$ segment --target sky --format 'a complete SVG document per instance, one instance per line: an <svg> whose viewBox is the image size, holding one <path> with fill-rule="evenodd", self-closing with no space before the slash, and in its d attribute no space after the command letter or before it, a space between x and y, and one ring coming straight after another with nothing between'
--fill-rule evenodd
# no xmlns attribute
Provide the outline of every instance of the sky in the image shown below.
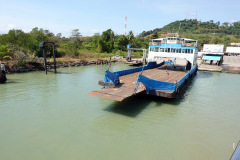
<svg viewBox="0 0 240 160"><path fill-rule="evenodd" d="M125 18L127 15L127 34L131 29L135 35L136 35L144 31L152 30L156 28L160 28L174 21L179 20L197 18L198 20L205 21L214 20L214 22L220 21L221 23L228 22L240 21L240 0L163 0L84 0L23 0L0 0L0 34L5 34L11 29L20 29L25 32L29 32L36 27L46 29L55 34L60 33L66 37L70 37L72 29L78 29L83 36L91 36L97 33L101 33L108 29L112 29L117 35L124 34L125 30Z"/></svg>

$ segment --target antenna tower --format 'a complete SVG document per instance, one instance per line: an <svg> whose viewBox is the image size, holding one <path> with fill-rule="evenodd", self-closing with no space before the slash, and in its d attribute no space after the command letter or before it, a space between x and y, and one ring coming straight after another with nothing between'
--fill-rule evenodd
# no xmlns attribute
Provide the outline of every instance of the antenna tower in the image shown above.
<svg viewBox="0 0 240 160"><path fill-rule="evenodd" d="M125 18L125 35L126 37L127 27L127 15Z"/></svg>

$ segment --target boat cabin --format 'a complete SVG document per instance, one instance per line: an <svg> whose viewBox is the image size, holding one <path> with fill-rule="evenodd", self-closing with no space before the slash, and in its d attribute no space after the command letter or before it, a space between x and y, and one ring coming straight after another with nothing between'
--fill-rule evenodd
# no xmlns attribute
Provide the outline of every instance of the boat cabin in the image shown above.
<svg viewBox="0 0 240 160"><path fill-rule="evenodd" d="M197 63L198 43L198 41L196 40L184 38L174 37L165 37L167 38L163 38L153 39L149 44L149 50L148 57L148 61L156 61L157 59L166 58L164 57L175 58L183 58L190 62L193 65Z"/></svg>

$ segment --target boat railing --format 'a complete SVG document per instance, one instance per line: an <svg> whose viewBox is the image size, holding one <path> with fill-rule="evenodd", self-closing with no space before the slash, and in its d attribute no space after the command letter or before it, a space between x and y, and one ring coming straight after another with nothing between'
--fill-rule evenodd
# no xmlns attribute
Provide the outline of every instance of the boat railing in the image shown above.
<svg viewBox="0 0 240 160"><path fill-rule="evenodd" d="M185 47L197 47L197 44L187 43L183 43L182 46Z"/></svg>
<svg viewBox="0 0 240 160"><path fill-rule="evenodd" d="M197 47L197 44L189 43L182 43L182 46L185 47ZM149 46L161 46L161 42L149 42Z"/></svg>
<svg viewBox="0 0 240 160"><path fill-rule="evenodd" d="M161 42L149 42L149 46L160 46L161 44Z"/></svg>

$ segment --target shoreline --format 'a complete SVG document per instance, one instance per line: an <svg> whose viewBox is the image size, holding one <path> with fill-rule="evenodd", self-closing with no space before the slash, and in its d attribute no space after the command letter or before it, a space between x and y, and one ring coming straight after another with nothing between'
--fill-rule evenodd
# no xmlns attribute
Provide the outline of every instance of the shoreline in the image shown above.
<svg viewBox="0 0 240 160"><path fill-rule="evenodd" d="M39 61L34 61L36 62L27 62L25 66L16 65L12 65L7 62L5 62L6 72L7 74L16 73L21 73L35 71L44 71L44 63ZM72 59L70 60L66 60L60 63L58 61L56 64L56 68L75 67L90 65L96 65L109 64L109 62L110 60L103 59L93 60L86 60ZM224 65L224 64L220 66L208 65L204 65L200 64L198 70L201 71L217 72L224 73L240 74L240 67L236 66ZM125 59L115 59L110 61L112 62L110 63L116 63L114 62L123 63L125 62ZM54 63L52 62L47 62L47 69L54 69Z"/></svg>
<svg viewBox="0 0 240 160"><path fill-rule="evenodd" d="M16 65L12 65L7 62L5 64L6 69L6 73L8 74L15 73L21 73L35 71L44 71L44 63L40 62L29 62L24 66ZM109 64L109 60L90 60L86 61L76 60L74 61L67 61L59 63L57 61L56 66L56 68L75 67L90 65L96 65ZM47 62L47 69L54 69L54 63L52 62ZM111 63L119 62L122 63L124 62L121 60L111 60Z"/></svg>

